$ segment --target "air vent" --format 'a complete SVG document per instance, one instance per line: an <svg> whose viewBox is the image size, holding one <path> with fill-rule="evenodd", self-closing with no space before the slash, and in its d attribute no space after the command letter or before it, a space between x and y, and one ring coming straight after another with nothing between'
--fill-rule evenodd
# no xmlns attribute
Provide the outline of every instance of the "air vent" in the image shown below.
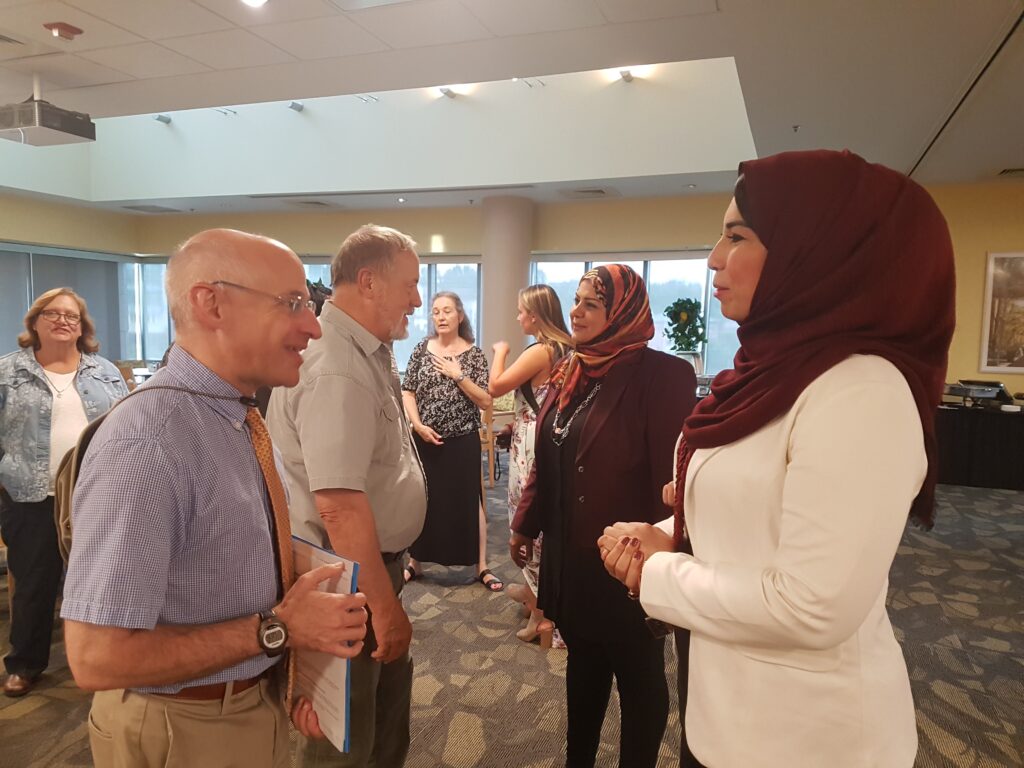
<svg viewBox="0 0 1024 768"><path fill-rule="evenodd" d="M339 207L321 200L289 200L289 204L294 206L308 208L334 208Z"/></svg>
<svg viewBox="0 0 1024 768"><path fill-rule="evenodd" d="M574 189L560 190L560 194L566 198L579 200L588 199L603 199L621 197L621 195L618 191L611 188L603 187L588 187Z"/></svg>
<svg viewBox="0 0 1024 768"><path fill-rule="evenodd" d="M998 176L1002 177L1015 178L1024 178L1024 168L1007 168L999 172Z"/></svg>
<svg viewBox="0 0 1024 768"><path fill-rule="evenodd" d="M8 44L19 45L25 45L20 41L0 33L0 45Z"/></svg>
<svg viewBox="0 0 1024 768"><path fill-rule="evenodd" d="M130 205L122 206L124 209L137 212L154 214L175 213L184 213L180 209L176 209L157 205L141 204L143 205Z"/></svg>

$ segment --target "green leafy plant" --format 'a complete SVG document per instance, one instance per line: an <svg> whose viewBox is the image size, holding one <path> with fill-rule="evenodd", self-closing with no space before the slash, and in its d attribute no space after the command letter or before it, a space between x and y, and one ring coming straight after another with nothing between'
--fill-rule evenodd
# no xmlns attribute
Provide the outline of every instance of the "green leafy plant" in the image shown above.
<svg viewBox="0 0 1024 768"><path fill-rule="evenodd" d="M675 301L664 310L664 315L669 321L664 333L671 342L673 350L678 353L689 352L700 352L700 346L706 339L705 326L701 311L701 304L699 300L682 298Z"/></svg>

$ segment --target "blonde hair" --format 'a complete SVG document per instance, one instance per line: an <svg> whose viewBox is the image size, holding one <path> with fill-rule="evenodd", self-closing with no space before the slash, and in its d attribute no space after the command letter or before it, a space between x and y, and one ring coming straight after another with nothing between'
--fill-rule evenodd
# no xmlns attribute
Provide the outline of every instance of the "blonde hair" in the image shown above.
<svg viewBox="0 0 1024 768"><path fill-rule="evenodd" d="M395 255L404 251L415 252L416 242L409 236L395 229L366 223L345 239L331 262L331 275L332 287L345 283L352 284L356 282L360 270L369 269L379 272L385 272L391 267Z"/></svg>
<svg viewBox="0 0 1024 768"><path fill-rule="evenodd" d="M518 298L524 309L535 318L536 326L535 338L549 349L553 360L558 360L570 351L572 347L571 337L566 327L559 298L552 287L543 283L529 286L519 291Z"/></svg>
<svg viewBox="0 0 1024 768"><path fill-rule="evenodd" d="M36 299L28 311L24 319L25 331L18 336L17 340L20 347L38 350L41 346L40 338L34 327L40 315L53 300L62 295L71 297L78 304L80 319L79 324L81 334L76 343L77 348L80 352L89 353L96 353L99 349L99 344L95 336L95 326L88 312L86 301L72 289L67 287L58 287L45 292Z"/></svg>

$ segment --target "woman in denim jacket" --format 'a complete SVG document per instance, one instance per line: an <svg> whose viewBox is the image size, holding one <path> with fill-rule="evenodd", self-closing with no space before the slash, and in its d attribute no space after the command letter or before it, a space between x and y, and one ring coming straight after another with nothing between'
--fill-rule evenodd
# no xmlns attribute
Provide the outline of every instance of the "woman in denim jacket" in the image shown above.
<svg viewBox="0 0 1024 768"><path fill-rule="evenodd" d="M8 549L8 566L16 581L10 629L11 650L4 659L8 676L4 685L4 695L17 696L27 694L48 664L55 604L62 571L53 515L53 482L60 460L87 424L110 409L128 391L124 380L113 363L95 354L99 347L85 301L69 288L55 288L40 295L24 318L26 331L18 337L19 351L0 357L0 530Z"/></svg>

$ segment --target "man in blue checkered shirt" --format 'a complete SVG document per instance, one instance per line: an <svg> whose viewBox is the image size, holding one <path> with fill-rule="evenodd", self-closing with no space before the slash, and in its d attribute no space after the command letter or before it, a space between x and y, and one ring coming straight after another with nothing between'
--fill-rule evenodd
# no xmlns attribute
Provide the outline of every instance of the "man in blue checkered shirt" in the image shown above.
<svg viewBox="0 0 1024 768"><path fill-rule="evenodd" d="M110 414L90 444L76 488L73 518L74 538L62 607L68 661L78 685L96 692L89 718L90 741L96 766L288 766L288 723L275 670L285 647L315 649L349 659L361 650L367 616L364 595L342 596L316 591L316 584L337 573L331 565L305 575L282 597L276 563L273 512L246 420L257 387L291 386L297 383L302 349L321 332L310 306L302 263L291 250L274 240L229 230L211 230L192 237L170 259L166 275L168 298L177 336L166 367ZM320 732L308 702L300 700L292 714L298 728L309 736Z"/></svg>

